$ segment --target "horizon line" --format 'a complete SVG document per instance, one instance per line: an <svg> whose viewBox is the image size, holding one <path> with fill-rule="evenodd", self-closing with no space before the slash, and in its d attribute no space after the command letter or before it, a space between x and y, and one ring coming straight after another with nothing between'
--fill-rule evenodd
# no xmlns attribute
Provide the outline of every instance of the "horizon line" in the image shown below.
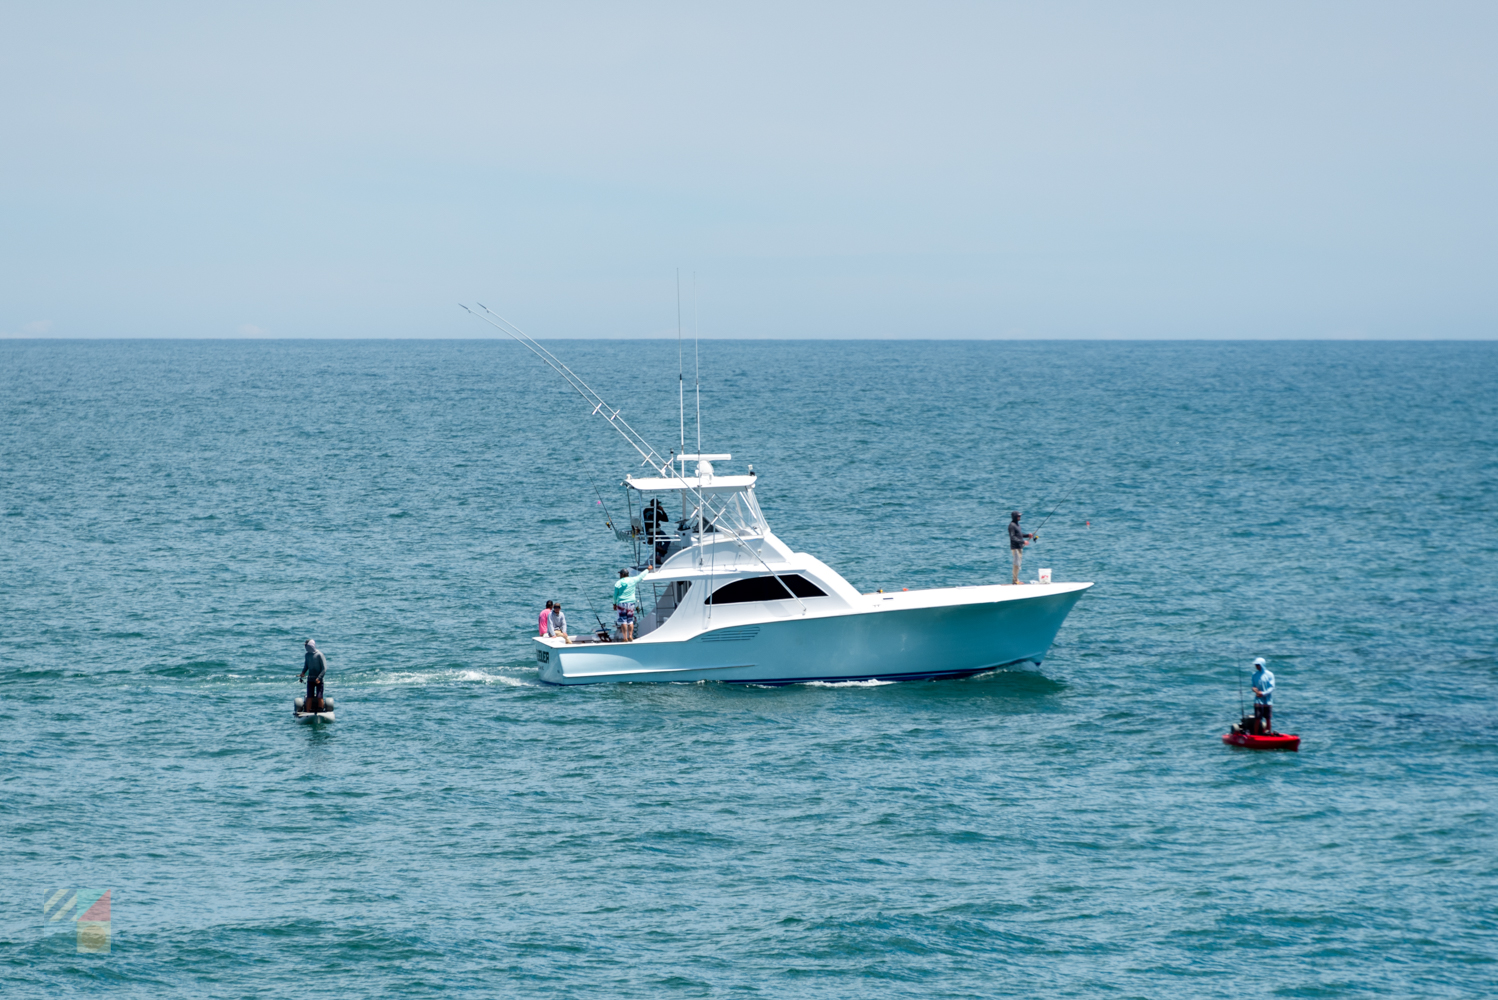
<svg viewBox="0 0 1498 1000"><path fill-rule="evenodd" d="M701 337L696 339L720 343L772 342L861 343L884 342L933 343L1343 343L1498 343L1498 333L1490 336L1394 337L1362 336L1251 336L1224 337L1180 336L1091 336L975 337L887 336L878 337L804 336ZM392 336L287 336L43 336L0 333L0 342L25 343L134 342L249 343L263 342L286 343L298 342L325 343L403 342L416 343L459 342L510 342L513 338L502 336L400 337ZM663 335L627 336L606 335L602 336L533 336L536 341L659 341L668 342L677 338Z"/></svg>

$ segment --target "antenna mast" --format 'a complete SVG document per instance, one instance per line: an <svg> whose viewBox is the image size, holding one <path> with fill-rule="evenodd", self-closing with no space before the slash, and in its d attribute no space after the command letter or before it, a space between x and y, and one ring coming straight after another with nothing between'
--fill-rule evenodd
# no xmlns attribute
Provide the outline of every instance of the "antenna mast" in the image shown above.
<svg viewBox="0 0 1498 1000"><path fill-rule="evenodd" d="M700 311L698 299L696 276L694 271L693 278L694 312L694 354L697 445L697 454L702 454L701 429L700 382Z"/></svg>
<svg viewBox="0 0 1498 1000"><path fill-rule="evenodd" d="M676 278L678 325L679 394L680 442L680 450L677 455L685 454L684 415L684 372L682 346L682 320L680 274L677 267ZM682 475L686 474L683 461L682 470Z"/></svg>

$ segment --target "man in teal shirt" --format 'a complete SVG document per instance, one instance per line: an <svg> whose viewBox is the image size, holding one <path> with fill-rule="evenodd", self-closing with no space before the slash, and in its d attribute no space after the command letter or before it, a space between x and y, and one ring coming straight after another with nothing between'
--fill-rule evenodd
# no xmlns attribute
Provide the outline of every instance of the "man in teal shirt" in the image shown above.
<svg viewBox="0 0 1498 1000"><path fill-rule="evenodd" d="M641 577L630 577L628 569L621 569L613 590L613 603L617 614L616 620L622 640L627 642L633 640L637 606L637 588Z"/></svg>
<svg viewBox="0 0 1498 1000"><path fill-rule="evenodd" d="M1254 660L1255 671L1251 679L1251 685L1254 695L1254 716L1260 732L1266 734L1272 734L1272 698L1275 685L1274 676L1268 669L1265 659L1261 657Z"/></svg>

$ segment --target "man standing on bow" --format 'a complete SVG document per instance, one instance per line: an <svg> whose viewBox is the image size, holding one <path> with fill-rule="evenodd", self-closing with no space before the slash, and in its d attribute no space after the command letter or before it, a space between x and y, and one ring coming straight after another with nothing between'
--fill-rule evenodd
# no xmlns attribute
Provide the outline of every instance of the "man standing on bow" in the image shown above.
<svg viewBox="0 0 1498 1000"><path fill-rule="evenodd" d="M1020 528L1021 512L1014 510L1011 514L1011 520L1008 526L1009 541L1012 555L1013 569L1012 581L1015 585L1019 584L1024 548L1028 543L1025 539L1033 539L1035 535L1022 532Z"/></svg>
<svg viewBox="0 0 1498 1000"><path fill-rule="evenodd" d="M309 638L305 641L304 667L297 680L306 679L307 692L303 707L304 712L320 712L322 707L326 661L323 653L316 648L314 640Z"/></svg>
<svg viewBox="0 0 1498 1000"><path fill-rule="evenodd" d="M1272 734L1272 700L1275 683L1274 676L1267 666L1264 658L1260 657L1252 661L1255 671L1251 679L1251 685L1254 695L1254 707L1255 727L1262 736Z"/></svg>

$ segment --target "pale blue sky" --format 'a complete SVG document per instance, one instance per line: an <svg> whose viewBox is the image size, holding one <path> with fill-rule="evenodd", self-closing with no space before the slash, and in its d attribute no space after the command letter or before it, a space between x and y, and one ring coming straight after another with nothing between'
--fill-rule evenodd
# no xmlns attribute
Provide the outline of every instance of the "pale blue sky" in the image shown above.
<svg viewBox="0 0 1498 1000"><path fill-rule="evenodd" d="M1195 3L594 5L9 3L0 7L0 333L11 336L448 337L488 334L454 304L480 299L542 337L675 335L674 268L697 275L704 337L1270 337L1491 338L1498 334L1498 3Z"/></svg>

